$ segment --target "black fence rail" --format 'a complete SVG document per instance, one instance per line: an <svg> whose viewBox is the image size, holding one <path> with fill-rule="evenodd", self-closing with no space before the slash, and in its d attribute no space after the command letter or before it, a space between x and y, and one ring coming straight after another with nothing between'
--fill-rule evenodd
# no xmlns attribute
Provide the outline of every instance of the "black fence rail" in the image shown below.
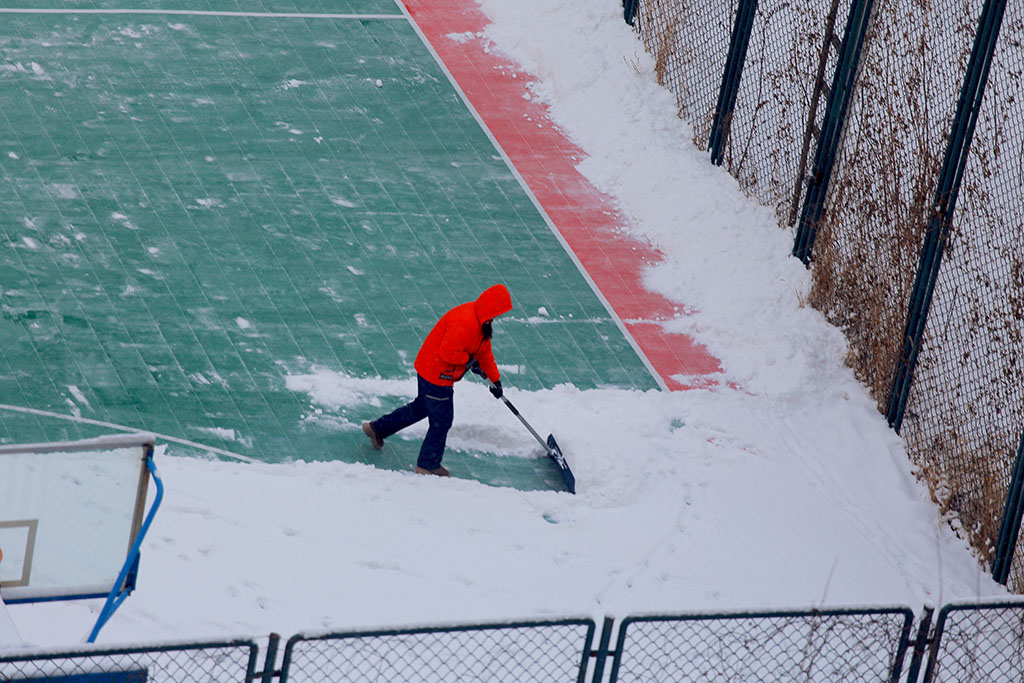
<svg viewBox="0 0 1024 683"><path fill-rule="evenodd" d="M696 144L732 173L746 192L774 209L780 225L794 231L793 253L812 269L812 284L807 300L845 333L849 341L848 363L871 392L890 425L905 438L909 456L951 525L992 568L994 578L1024 593L1024 559L1018 535L1024 507L1024 221L1020 221L1024 136L1024 0L966 0L955 4L886 0L729 0L637 0L624 3L625 14L654 58L657 78L677 97L679 116L692 127Z"/></svg>
<svg viewBox="0 0 1024 683"><path fill-rule="evenodd" d="M280 674L281 683L340 681L350 683L453 681L529 681L533 683L584 681L595 625L591 619L422 628L417 629L292 636L286 646Z"/></svg>
<svg viewBox="0 0 1024 683"><path fill-rule="evenodd" d="M255 641L247 640L222 641L113 648L95 646L55 651L8 651L0 654L0 681L50 680L84 682L94 680L110 683L185 683L195 681L251 683L256 680L259 648Z"/></svg>
<svg viewBox="0 0 1024 683"><path fill-rule="evenodd" d="M886 608L875 610L837 610L645 617L627 618L621 626L611 678L612 682L661 681L898 681L915 615L908 608Z"/></svg>

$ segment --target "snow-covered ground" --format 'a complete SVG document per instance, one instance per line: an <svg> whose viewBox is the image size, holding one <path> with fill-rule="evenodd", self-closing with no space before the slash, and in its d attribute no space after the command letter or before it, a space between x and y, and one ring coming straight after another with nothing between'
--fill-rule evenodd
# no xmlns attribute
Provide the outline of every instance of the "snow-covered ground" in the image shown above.
<svg viewBox="0 0 1024 683"><path fill-rule="evenodd" d="M165 502L144 546L139 586L104 629L99 642L130 642L433 623L560 616L618 616L643 612L904 604L913 608L1005 592L940 521L936 508L913 476L902 445L844 363L845 339L804 303L809 274L789 253L792 235L776 226L771 211L742 196L733 180L693 147L671 96L655 83L652 60L622 20L619 0L482 0L481 7L493 22L486 36L540 79L534 94L550 104L552 117L590 156L579 168L596 186L620 200L635 229L664 252L666 261L649 272L649 286L696 311L670 323L711 349L735 388L688 392L582 391L568 385L540 392L507 392L541 432L554 432L563 450L573 457L579 495L492 488L467 480L443 480L342 463L244 464L177 456L172 443L156 459L167 488ZM462 382L452 445L493 449L498 442L512 458L538 452L532 438L479 383ZM40 645L78 643L89 633L101 601L12 606L11 614L25 640ZM415 383L349 377L336 368L293 379L326 414L375 395L409 394Z"/></svg>

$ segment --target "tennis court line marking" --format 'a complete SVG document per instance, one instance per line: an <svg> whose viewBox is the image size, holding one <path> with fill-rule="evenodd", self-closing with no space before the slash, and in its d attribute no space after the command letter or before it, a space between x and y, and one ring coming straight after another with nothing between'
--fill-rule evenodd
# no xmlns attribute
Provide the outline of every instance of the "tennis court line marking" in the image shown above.
<svg viewBox="0 0 1024 683"><path fill-rule="evenodd" d="M658 386L663 391L669 391L667 384L605 295L580 260L530 186L457 80L423 30L416 21L407 7L403 3L402 11L426 48L445 75L467 109L476 121L520 186L592 291Z"/></svg>
<svg viewBox="0 0 1024 683"><path fill-rule="evenodd" d="M0 14L11 14L110 15L154 15L199 16L257 18L339 19L358 20L407 20L403 14L349 14L327 13L288 13L198 10L148 9L108 9L98 8L92 9L72 8L64 9L42 8L0 8Z"/></svg>
<svg viewBox="0 0 1024 683"><path fill-rule="evenodd" d="M266 463L264 461L188 440L158 433L151 430L136 429L112 423L86 418L43 410L5 404L0 404L0 410L6 410L14 412L58 419L130 433L142 433L152 434L159 439L170 442L176 443L226 457L250 463Z"/></svg>

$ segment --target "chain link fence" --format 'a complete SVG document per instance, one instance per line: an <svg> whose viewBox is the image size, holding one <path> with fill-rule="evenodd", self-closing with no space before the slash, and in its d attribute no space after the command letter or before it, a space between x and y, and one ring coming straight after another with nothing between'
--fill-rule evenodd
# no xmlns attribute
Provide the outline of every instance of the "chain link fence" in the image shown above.
<svg viewBox="0 0 1024 683"><path fill-rule="evenodd" d="M595 625L592 620L567 620L555 622L518 623L355 633L338 633L314 636L297 635L288 640L281 672L281 683L295 683L333 681L352 683L387 681L393 683L472 681L551 683L584 682Z"/></svg>
<svg viewBox="0 0 1024 683"><path fill-rule="evenodd" d="M858 77L852 96L850 112L814 247L813 285L809 299L834 324L844 330L850 342L848 362L882 408L889 400L907 314L907 307L949 133L969 55L982 0L958 3L954 11L944 3L921 3L910 0L875 0L874 16L866 35Z"/></svg>
<svg viewBox="0 0 1024 683"><path fill-rule="evenodd" d="M797 190L806 179L810 137L806 136L809 126L819 127L825 100L814 98L820 59L826 63L824 74L834 70L836 50L832 49L825 30L836 5L832 0L812 0L805 2L791 2L784 0L763 0L758 2L737 100L739 104L731 116L723 163L745 191L767 206L773 207L780 224L792 224L797 216L794 202Z"/></svg>
<svg viewBox="0 0 1024 683"><path fill-rule="evenodd" d="M700 149L707 150L722 75L728 51L732 23L737 10L738 0L719 2L712 0L640 0L634 23L643 41L645 48L655 59L655 73L659 83L668 88L676 97L680 117L692 127L694 144Z"/></svg>
<svg viewBox="0 0 1024 683"><path fill-rule="evenodd" d="M914 617L910 609L859 610L754 613L726 615L627 618L621 626L611 680L626 683L637 681L800 681L813 682L898 680Z"/></svg>
<svg viewBox="0 0 1024 683"><path fill-rule="evenodd" d="M97 646L74 650L52 652L32 651L9 651L0 655L0 681L8 681L48 679L84 681L93 678L114 683L179 683L195 681L250 683L255 680L259 646L251 639L224 642L132 647L113 649Z"/></svg>
<svg viewBox="0 0 1024 683"><path fill-rule="evenodd" d="M940 612L936 627L935 642L930 660L924 676L924 683L1000 683L1020 680L1024 671L1024 603L1013 603L978 605L946 605Z"/></svg>
<svg viewBox="0 0 1024 683"><path fill-rule="evenodd" d="M616 623L606 618L598 647L594 650L595 622L590 619L426 627L395 630L293 636L287 643L280 668L276 668L279 636L271 634L262 658L255 640L120 647L87 646L73 650L8 650L0 652L0 681L39 680L174 683L273 683L277 681L428 683L471 681L478 683L554 683L756 681L934 683L997 683L1020 680L1024 665L1024 601L977 604L944 605L931 632L933 608L925 606L915 632L914 613L906 607L734 613L632 616L620 622L615 649L609 649Z"/></svg>
<svg viewBox="0 0 1024 683"><path fill-rule="evenodd" d="M902 428L913 461L919 467L941 507L985 561L990 563L1024 421L1024 219L1021 214L1024 174L1024 3L1008 2L962 183L957 207L934 293ZM1015 552L1008 583L1017 592L1024 592L1021 552Z"/></svg>
<svg viewBox="0 0 1024 683"><path fill-rule="evenodd" d="M724 123L729 129L722 161L745 191L774 208L780 223L794 224L800 187L808 174L807 161L813 150L813 130L820 127L825 101L819 94L818 83L836 68L836 48L831 36L842 31L842 22L835 23L839 0L812 0L801 4L784 0L760 0L756 8L734 112ZM655 57L657 80L675 94L681 118L692 126L694 143L701 149L707 148L739 0L722 3L694 0L640 0L634 23L647 50Z"/></svg>

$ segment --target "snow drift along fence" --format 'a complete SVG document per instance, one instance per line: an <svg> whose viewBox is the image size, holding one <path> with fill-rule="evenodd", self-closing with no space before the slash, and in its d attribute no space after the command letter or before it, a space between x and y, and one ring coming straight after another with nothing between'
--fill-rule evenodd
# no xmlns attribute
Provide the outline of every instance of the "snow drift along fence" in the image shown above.
<svg viewBox="0 0 1024 683"><path fill-rule="evenodd" d="M1024 601L944 606L932 630L932 608L925 607L912 638L914 615L905 607L767 612L633 616L620 622L615 648L610 647L616 626L613 619L605 619L598 646L593 649L596 626L591 619L481 624L292 636L277 668L279 636L271 634L259 669L259 646L252 640L110 647L91 645L54 651L30 650L0 650L0 681L45 680L106 683L209 683L339 682L442 683L458 680L499 683L675 681L684 682L773 680L932 683L942 681L999 683L1019 680L1024 666Z"/></svg>
<svg viewBox="0 0 1024 683"><path fill-rule="evenodd" d="M695 142L732 173L746 192L774 209L779 223L794 231L794 253L813 269L810 302L845 332L851 344L848 360L894 428L905 438L911 458L950 523L992 567L995 578L1024 593L1024 565L1018 535L1024 504L1024 439L1024 226L1019 205L1024 186L1024 0L965 0L956 4L910 0L729 0L641 0L626 3L627 15L654 59L657 77L677 98L680 117L693 128Z"/></svg>

